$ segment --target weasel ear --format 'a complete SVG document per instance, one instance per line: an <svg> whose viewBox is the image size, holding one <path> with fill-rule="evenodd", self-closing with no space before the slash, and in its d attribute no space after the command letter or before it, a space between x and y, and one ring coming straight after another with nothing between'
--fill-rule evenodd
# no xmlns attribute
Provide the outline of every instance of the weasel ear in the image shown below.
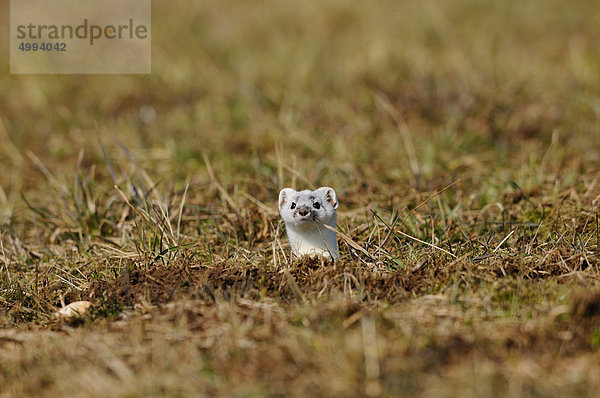
<svg viewBox="0 0 600 398"><path fill-rule="evenodd" d="M292 195L297 192L293 189L289 188L285 188L280 191L279 196L279 202L278 200L279 206L279 210L281 210L291 199Z"/></svg>
<svg viewBox="0 0 600 398"><path fill-rule="evenodd" d="M338 208L339 204L336 193L333 189L334 188L326 187L322 187L316 190L324 198L326 202L330 204L333 208L335 210Z"/></svg>

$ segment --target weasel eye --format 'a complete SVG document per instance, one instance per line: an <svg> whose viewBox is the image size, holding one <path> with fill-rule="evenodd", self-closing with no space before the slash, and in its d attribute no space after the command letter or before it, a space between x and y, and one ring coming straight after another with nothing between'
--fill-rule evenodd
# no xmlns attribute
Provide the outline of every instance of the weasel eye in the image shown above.
<svg viewBox="0 0 600 398"><path fill-rule="evenodd" d="M313 207L317 209L321 208L320 207L320 203L316 202L314 204L313 202Z"/></svg>
<svg viewBox="0 0 600 398"><path fill-rule="evenodd" d="M297 206L296 205L294 201L293 203L292 203L290 208L293 209Z"/></svg>

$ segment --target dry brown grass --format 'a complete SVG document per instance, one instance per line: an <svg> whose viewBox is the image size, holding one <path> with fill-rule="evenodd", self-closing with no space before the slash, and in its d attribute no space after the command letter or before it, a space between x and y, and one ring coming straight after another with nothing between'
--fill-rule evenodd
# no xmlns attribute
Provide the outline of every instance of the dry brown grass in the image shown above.
<svg viewBox="0 0 600 398"><path fill-rule="evenodd" d="M371 6L355 1L154 3L152 76L0 76L0 371L0 396L228 396L595 397L600 393L599 226L600 168L598 8L594 1L485 3L468 0L453 0L441 3L381 2ZM337 263L308 259L292 263L274 202L281 187L315 187L334 186L341 202L338 226L342 259ZM91 300L93 308L84 318L66 322L52 316L59 307L77 300ZM141 106L154 106L158 119L146 125L138 117Z"/></svg>

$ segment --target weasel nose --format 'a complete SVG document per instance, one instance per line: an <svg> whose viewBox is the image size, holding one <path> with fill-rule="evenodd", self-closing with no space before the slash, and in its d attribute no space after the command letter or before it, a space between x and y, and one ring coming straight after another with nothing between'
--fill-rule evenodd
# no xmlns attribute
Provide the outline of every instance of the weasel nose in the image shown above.
<svg viewBox="0 0 600 398"><path fill-rule="evenodd" d="M300 208L302 209L298 209L300 210L298 211L300 215L304 217L304 216L308 215L309 211L307 208Z"/></svg>

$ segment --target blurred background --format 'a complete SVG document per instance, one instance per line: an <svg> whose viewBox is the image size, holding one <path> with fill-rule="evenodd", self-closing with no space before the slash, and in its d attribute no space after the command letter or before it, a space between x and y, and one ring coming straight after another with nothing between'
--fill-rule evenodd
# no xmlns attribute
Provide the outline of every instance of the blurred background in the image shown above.
<svg viewBox="0 0 600 398"><path fill-rule="evenodd" d="M46 179L32 160L32 153L50 170L72 170L82 149L83 164L103 163L100 141L111 158L127 158L114 137L153 175L179 182L192 175L204 180L205 155L227 185L251 180L266 184L270 196L289 182L293 173L277 171L281 159L312 184L347 186L367 181L371 186L429 188L459 176L469 181L470 170L477 170L476 185L506 174L531 173L531 166L543 166L550 175L594 169L600 164L600 78L600 8L594 0L569 2L550 0L488 2L476 0L359 2L355 1L186 1L152 3L152 75L9 75L8 40L0 41L0 142L0 184L7 202L15 202L17 193L34 189ZM4 0L2 21L7 27L9 2ZM105 167L97 173L108 175Z"/></svg>

